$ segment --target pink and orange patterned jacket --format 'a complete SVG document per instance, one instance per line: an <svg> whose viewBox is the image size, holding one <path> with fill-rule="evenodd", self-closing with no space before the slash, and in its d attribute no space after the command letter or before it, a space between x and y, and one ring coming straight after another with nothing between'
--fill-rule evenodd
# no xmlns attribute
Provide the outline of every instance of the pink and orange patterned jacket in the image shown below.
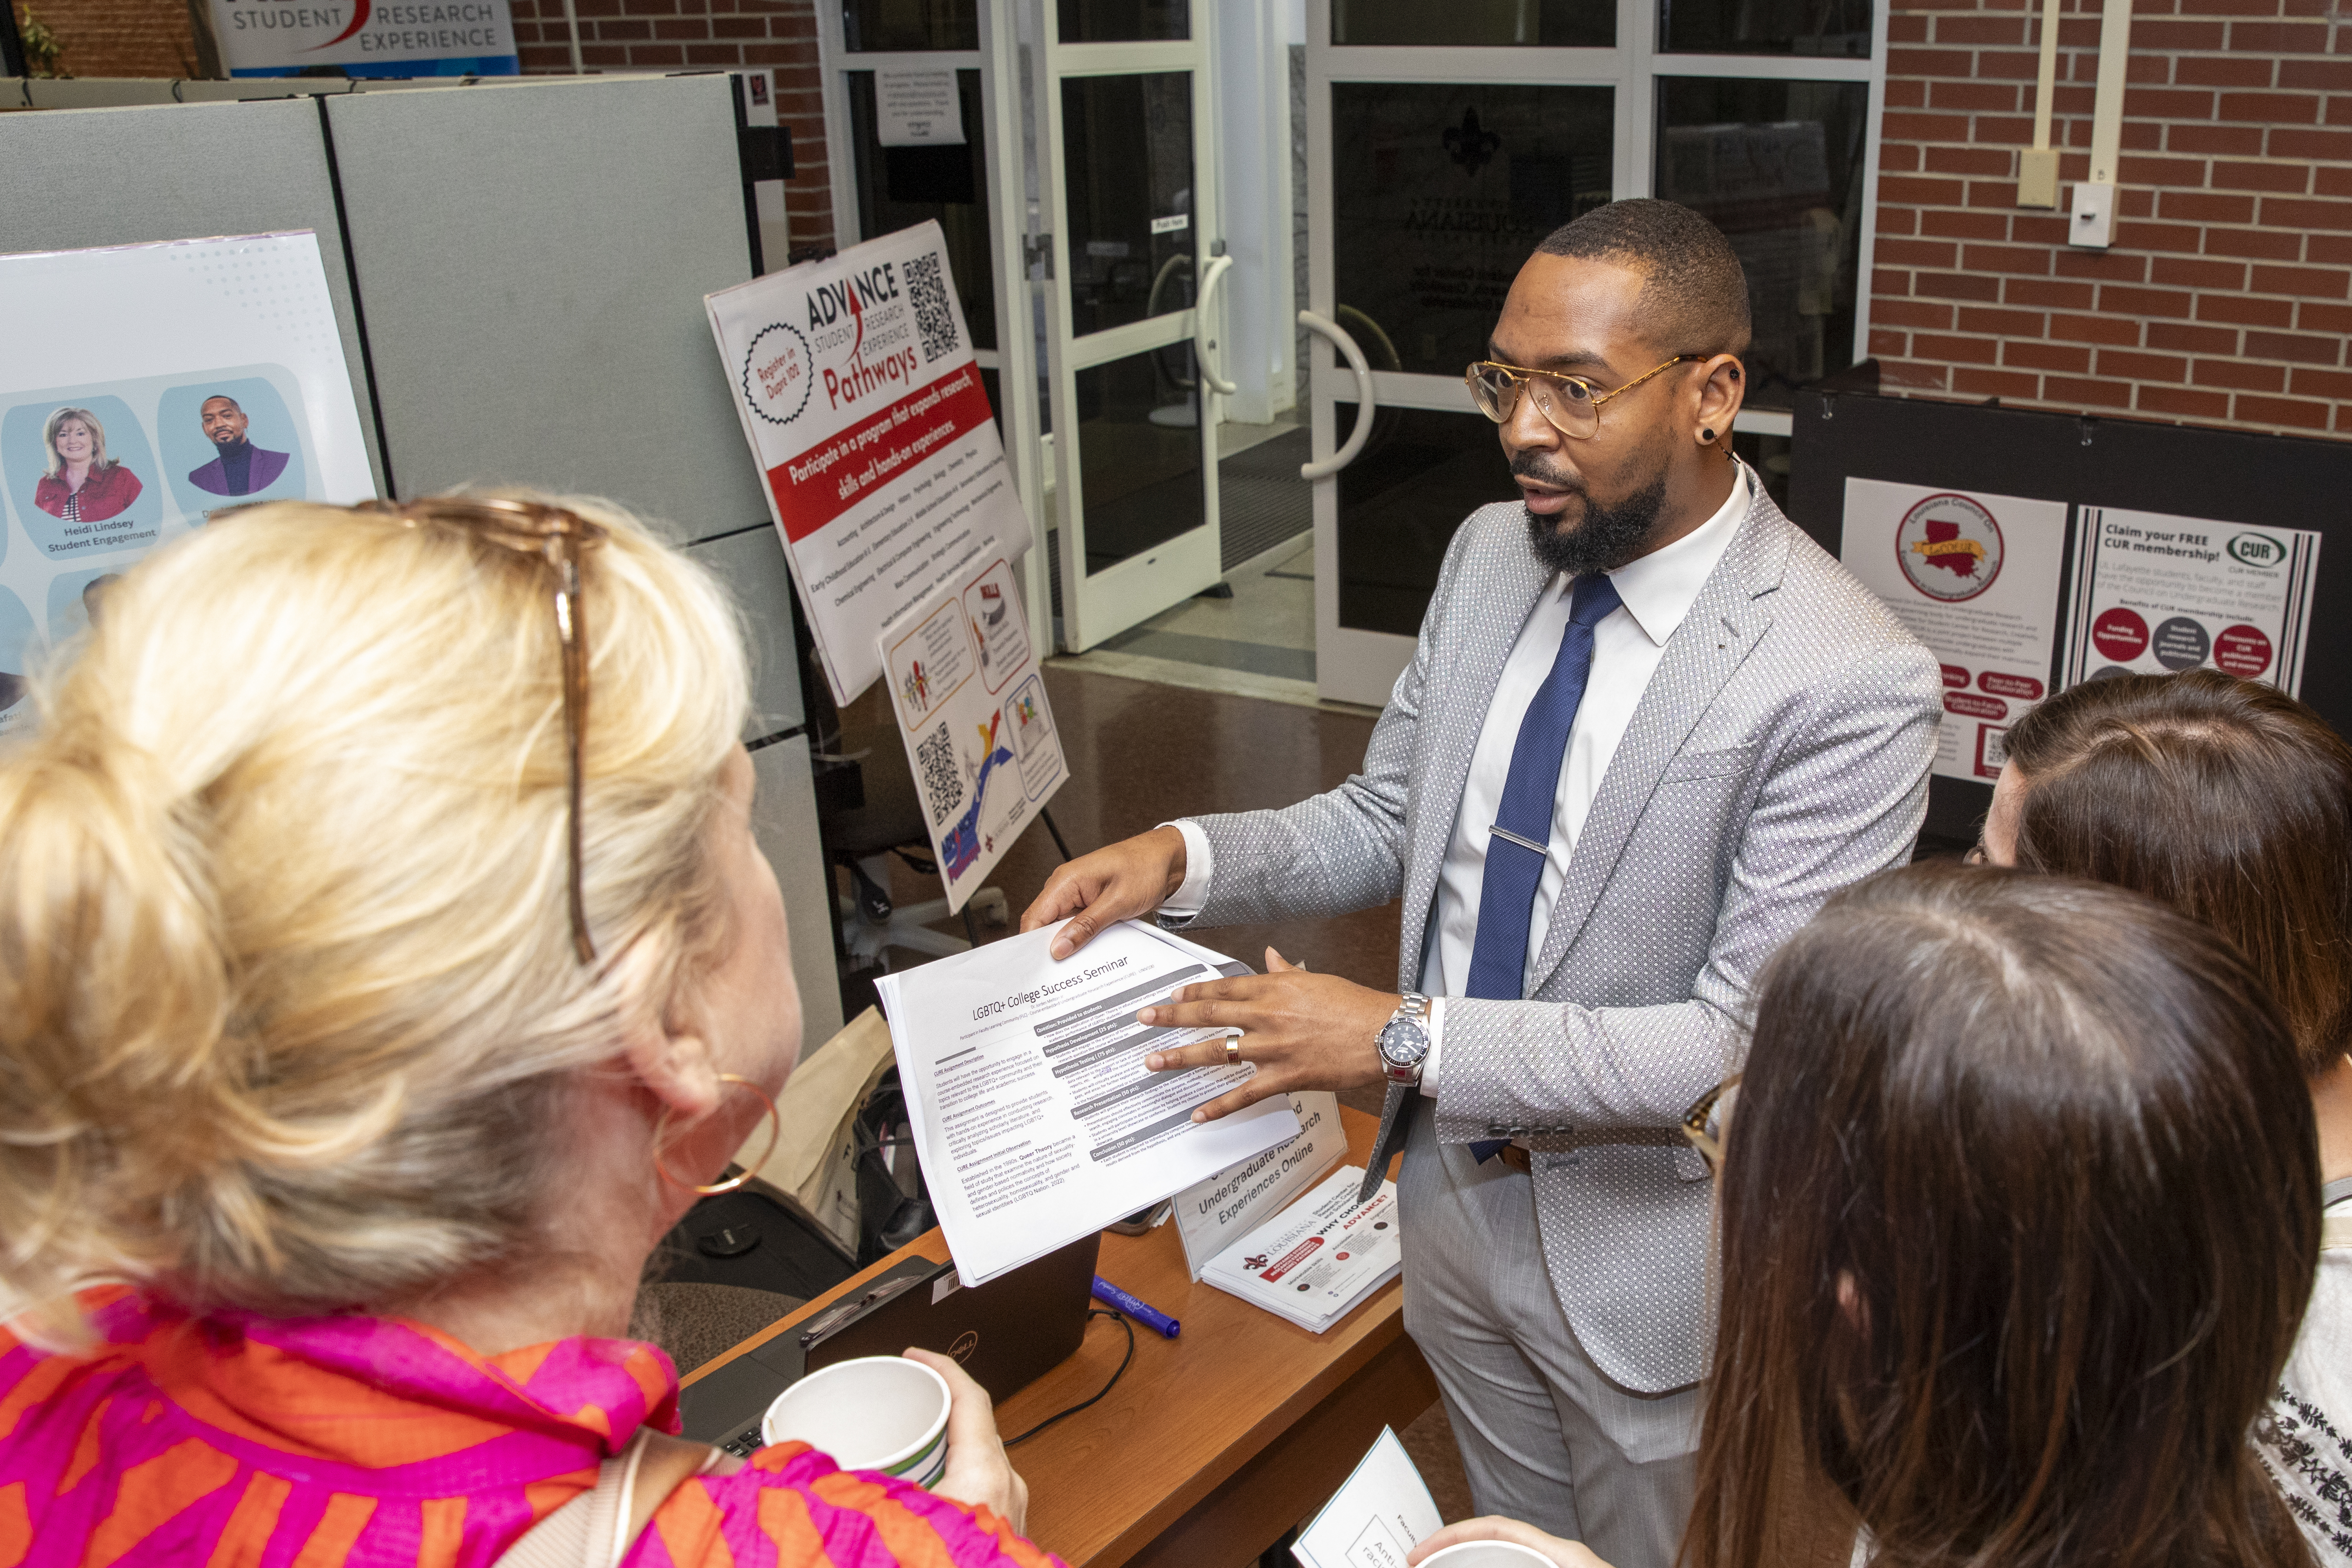
<svg viewBox="0 0 2352 1568"><path fill-rule="evenodd" d="M667 1357L648 1343L576 1338L486 1358L423 1324L364 1316L285 1320L240 1315L197 1318L120 1289L84 1298L100 1345L82 1355L47 1354L0 1331L0 1568L20 1564L196 1568L486 1568L534 1522L593 1483L596 1467L644 1425L675 1432L677 1380ZM738 1473L692 1479L669 1497L624 1562L632 1568L1060 1568L993 1516L882 1477L842 1471L823 1455L796 1443L761 1450Z"/></svg>

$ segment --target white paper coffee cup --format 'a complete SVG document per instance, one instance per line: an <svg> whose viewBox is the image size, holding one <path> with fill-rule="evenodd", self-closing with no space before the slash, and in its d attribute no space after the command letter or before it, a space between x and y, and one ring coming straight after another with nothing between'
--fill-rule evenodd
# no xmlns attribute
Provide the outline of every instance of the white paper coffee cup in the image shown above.
<svg viewBox="0 0 2352 1568"><path fill-rule="evenodd" d="M1552 1559L1528 1546L1499 1541L1476 1541L1459 1543L1443 1550L1423 1560L1421 1568L1559 1568Z"/></svg>
<svg viewBox="0 0 2352 1568"><path fill-rule="evenodd" d="M909 1358L887 1356L850 1359L805 1376L777 1395L762 1420L762 1437L769 1444L799 1440L829 1456L845 1469L879 1472L929 1488L943 1475L947 1459L946 1428L950 1403L950 1387L939 1373Z"/></svg>

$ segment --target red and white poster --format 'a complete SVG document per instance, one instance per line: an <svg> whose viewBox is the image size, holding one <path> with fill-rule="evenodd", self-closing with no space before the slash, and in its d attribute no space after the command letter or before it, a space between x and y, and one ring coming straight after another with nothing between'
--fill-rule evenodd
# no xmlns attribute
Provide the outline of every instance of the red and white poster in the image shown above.
<svg viewBox="0 0 2352 1568"><path fill-rule="evenodd" d="M1016 558L1033 540L975 363L938 223L930 221L706 298L713 330L835 701L847 704L883 671L876 640L881 629L992 560Z"/></svg>
<svg viewBox="0 0 2352 1568"><path fill-rule="evenodd" d="M2006 730L2046 695L2053 664L2069 507L2065 502L1850 479L1846 481L1842 561L1936 654L1942 669L1945 710L1933 772L1941 776L1991 782L2006 759Z"/></svg>
<svg viewBox="0 0 2352 1568"><path fill-rule="evenodd" d="M2076 577L2074 626L2066 663L2067 683L2129 673L2158 673L2208 666L2297 695L2321 535L2315 531L2268 525L2255 527L2118 509L2086 507Z"/></svg>

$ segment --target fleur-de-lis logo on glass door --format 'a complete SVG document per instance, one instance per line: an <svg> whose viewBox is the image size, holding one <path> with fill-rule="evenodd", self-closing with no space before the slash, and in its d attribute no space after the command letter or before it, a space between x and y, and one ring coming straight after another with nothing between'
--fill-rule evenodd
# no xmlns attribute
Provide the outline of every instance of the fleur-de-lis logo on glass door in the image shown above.
<svg viewBox="0 0 2352 1568"><path fill-rule="evenodd" d="M1464 169L1465 175L1474 175L1492 159L1501 142L1500 135L1483 128L1475 108L1465 108L1460 125L1444 131L1443 141L1453 161Z"/></svg>

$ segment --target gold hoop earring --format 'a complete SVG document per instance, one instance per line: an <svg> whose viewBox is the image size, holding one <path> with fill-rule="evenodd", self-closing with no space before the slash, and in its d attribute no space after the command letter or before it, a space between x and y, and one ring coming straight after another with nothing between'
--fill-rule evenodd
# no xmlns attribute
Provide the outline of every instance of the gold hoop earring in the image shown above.
<svg viewBox="0 0 2352 1568"><path fill-rule="evenodd" d="M672 1184L700 1196L718 1195L735 1191L748 1182L755 1171L764 1166L781 1138L781 1114L775 1100L751 1079L730 1072L717 1075L721 1083L742 1086L755 1094L765 1105L769 1132L768 1143L759 1158L732 1178L714 1184L699 1184L682 1182L666 1168L661 1158L662 1142L670 1112L666 1106L654 1130L652 1159L658 1175Z"/></svg>

